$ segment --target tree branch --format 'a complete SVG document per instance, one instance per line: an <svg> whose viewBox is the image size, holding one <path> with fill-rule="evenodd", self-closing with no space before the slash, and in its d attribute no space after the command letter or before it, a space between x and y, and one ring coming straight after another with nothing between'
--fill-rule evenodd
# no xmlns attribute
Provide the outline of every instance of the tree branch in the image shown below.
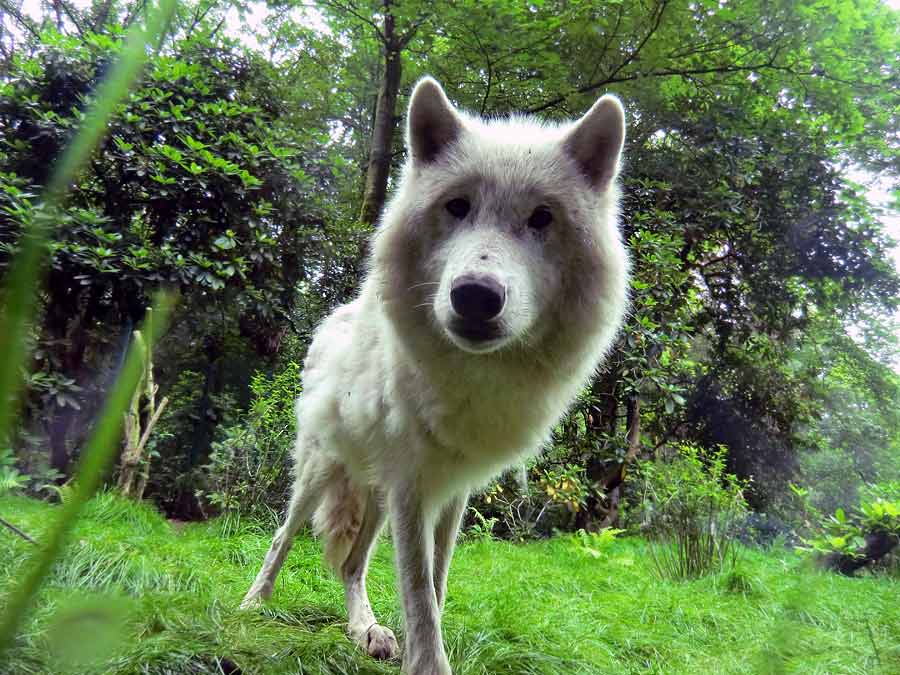
<svg viewBox="0 0 900 675"><path fill-rule="evenodd" d="M7 0L0 0L0 8L7 12L24 28L36 38L40 39L40 28L29 18L24 15Z"/></svg>
<svg viewBox="0 0 900 675"><path fill-rule="evenodd" d="M371 27L380 41L387 46L387 41L385 36L380 27L371 19L359 13L357 9L350 3L345 4L331 0L323 0L322 4L328 6L337 11L347 13ZM309 7L315 7L314 4Z"/></svg>

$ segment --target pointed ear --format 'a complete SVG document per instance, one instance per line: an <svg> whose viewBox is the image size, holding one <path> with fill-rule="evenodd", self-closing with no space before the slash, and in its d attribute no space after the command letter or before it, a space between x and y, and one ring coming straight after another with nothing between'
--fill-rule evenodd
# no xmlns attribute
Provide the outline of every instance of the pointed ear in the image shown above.
<svg viewBox="0 0 900 675"><path fill-rule="evenodd" d="M411 96L407 118L407 144L415 163L429 163L435 160L459 135L462 130L462 123L460 117L448 99L438 81L426 76L418 82Z"/></svg>
<svg viewBox="0 0 900 675"><path fill-rule="evenodd" d="M567 134L563 142L565 151L576 161L580 169L596 189L603 190L609 186L618 173L619 161L625 137L625 121L624 110L618 98L608 94L601 97L582 118L578 120Z"/></svg>

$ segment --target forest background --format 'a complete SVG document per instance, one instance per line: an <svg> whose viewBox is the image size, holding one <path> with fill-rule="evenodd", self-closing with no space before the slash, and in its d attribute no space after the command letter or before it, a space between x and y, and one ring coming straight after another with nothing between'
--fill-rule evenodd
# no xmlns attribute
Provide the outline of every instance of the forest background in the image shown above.
<svg viewBox="0 0 900 675"><path fill-rule="evenodd" d="M157 403L165 402L143 449L119 471L138 476L129 489L173 518L277 518L289 486L294 397L301 391L300 366L313 329L331 308L352 298L361 278L366 245L404 155L401 130L409 87L424 73L436 76L457 105L484 116L528 112L553 120L578 116L604 91L620 96L628 113L622 228L634 258L633 309L608 361L557 429L546 452L519 474L501 478L473 502L469 524L514 539L638 522L645 493L638 478L687 455L714 469L718 456L745 487L755 541L794 536L811 513L852 507L867 489L900 500L900 424L897 317L900 282L890 227L896 231L900 166L900 12L875 0L516 2L323 0L315 3L180 2L169 35L150 57L137 85L116 111L100 147L72 187L50 248L50 261L31 340L34 355L19 423L0 449L0 466L23 489L49 497L68 479L153 292L163 287L180 293L173 321L153 353ZM145 2L53 0L39 5L0 0L0 264L4 270L18 250L22 229L34 216L49 174L120 48L125 30L144 16ZM153 416L143 402L134 422L146 430Z"/></svg>

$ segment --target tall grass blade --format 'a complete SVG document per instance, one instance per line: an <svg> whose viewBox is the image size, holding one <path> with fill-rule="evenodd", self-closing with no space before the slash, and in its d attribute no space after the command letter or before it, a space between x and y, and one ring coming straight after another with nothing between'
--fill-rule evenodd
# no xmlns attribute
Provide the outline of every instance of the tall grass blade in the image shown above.
<svg viewBox="0 0 900 675"><path fill-rule="evenodd" d="M124 366L108 397L92 435L84 449L77 470L72 492L63 503L55 521L43 538L43 543L33 556L23 579L11 593L0 621L0 655L10 646L31 602L64 546L66 537L73 527L83 506L97 490L114 461L118 447L125 411L142 376L144 365L144 350L150 348L149 342L134 340L129 349ZM165 330L173 303L172 295L160 294L142 329L145 335L158 336Z"/></svg>
<svg viewBox="0 0 900 675"><path fill-rule="evenodd" d="M126 37L122 53L108 75L99 86L94 100L77 135L65 151L53 171L43 194L43 205L30 223L24 223L19 250L8 271L5 287L0 295L2 323L0 327L0 417L0 439L6 438L18 403L21 373L27 359L26 334L35 310L36 296L46 255L46 244L69 187L103 137L107 127L107 122L138 76L150 50L157 50L175 11L177 0L160 0L159 6L148 14L145 27L134 26Z"/></svg>

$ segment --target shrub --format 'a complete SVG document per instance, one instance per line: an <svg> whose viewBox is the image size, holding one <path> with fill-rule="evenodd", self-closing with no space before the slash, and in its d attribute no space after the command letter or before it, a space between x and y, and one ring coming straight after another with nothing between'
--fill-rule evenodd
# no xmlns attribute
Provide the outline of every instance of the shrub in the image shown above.
<svg viewBox="0 0 900 675"><path fill-rule="evenodd" d="M476 507L468 507L468 513L471 516L472 522L465 530L465 536L469 539L481 541L487 541L494 538L494 528L499 519L495 517L486 518Z"/></svg>
<svg viewBox="0 0 900 675"><path fill-rule="evenodd" d="M649 535L653 560L660 576L673 579L689 579L735 567L737 555L734 536L738 525L747 508L743 493L748 483L725 471L725 447L706 453L694 446L685 444L678 447L678 455L670 461L642 462L637 473L637 488L642 497L638 511L644 531Z"/></svg>
<svg viewBox="0 0 900 675"><path fill-rule="evenodd" d="M27 483L28 477L20 473L16 466L16 459L14 454L11 449L0 447L0 496L24 488Z"/></svg>
<svg viewBox="0 0 900 675"><path fill-rule="evenodd" d="M572 531L575 517L584 507L591 489L582 466L568 463L561 466L547 467L535 465L528 469L524 467L518 472L511 471L489 486L485 491L472 497L466 524L467 530L474 530L473 535L480 536L484 527L489 523L491 533L496 537L521 541L546 537L558 529Z"/></svg>
<svg viewBox="0 0 900 675"><path fill-rule="evenodd" d="M286 501L292 481L291 456L295 433L294 403L301 390L299 363L291 362L282 372L271 378L258 372L251 381L252 400L248 410L233 424L221 431L221 438L213 443L208 463L203 467L205 475L205 488L198 491L198 496L222 516L227 531L237 524L244 515L259 518L275 518L280 507Z"/></svg>
<svg viewBox="0 0 900 675"><path fill-rule="evenodd" d="M823 566L849 576L864 567L890 567L892 563L890 556L900 542L900 483L890 482L865 486L861 491L861 500L849 515L843 508L837 508L832 515L824 516L810 503L808 490L792 485L792 490L806 512L809 535L804 541L807 550L812 552Z"/></svg>

